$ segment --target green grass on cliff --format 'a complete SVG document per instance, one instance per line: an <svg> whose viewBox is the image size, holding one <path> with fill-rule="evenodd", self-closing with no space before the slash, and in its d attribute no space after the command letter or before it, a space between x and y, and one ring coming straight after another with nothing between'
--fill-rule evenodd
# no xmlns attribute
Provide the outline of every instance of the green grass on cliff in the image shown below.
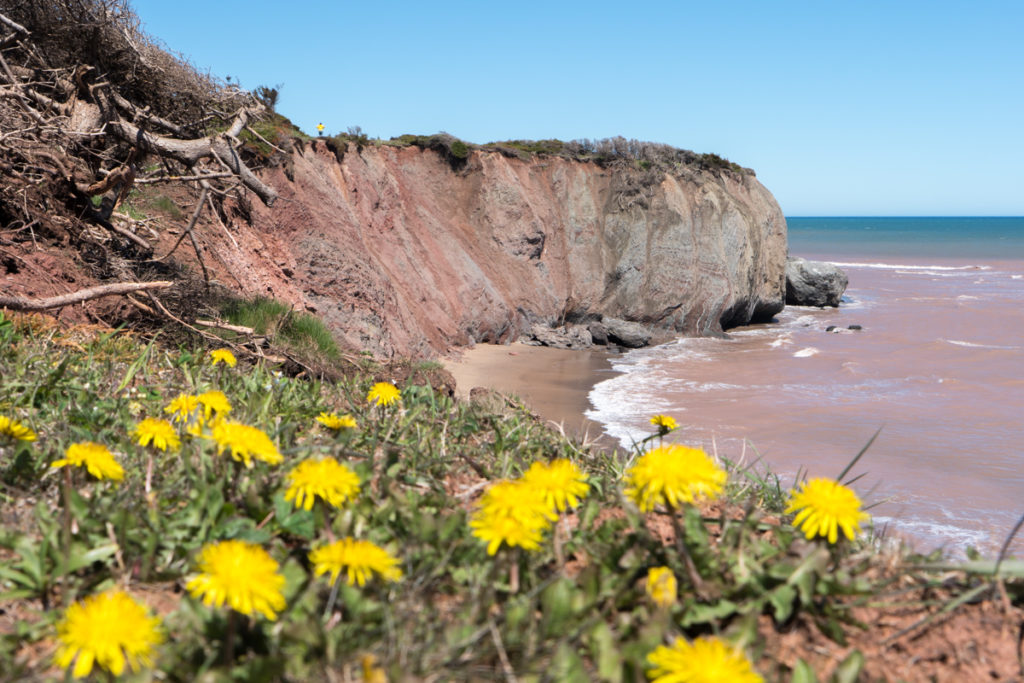
<svg viewBox="0 0 1024 683"><path fill-rule="evenodd" d="M303 312L297 312L283 302L267 297L256 297L249 299L231 298L224 301L221 306L221 312L230 323L251 328L259 335L270 335L286 349L305 355L315 355L328 360L337 360L341 353L333 336L320 319Z"/></svg>
<svg viewBox="0 0 1024 683"><path fill-rule="evenodd" d="M68 607L110 589L122 589L159 619L162 642L154 649L152 666L127 677L131 680L204 680L404 680L641 681L652 675L652 651L679 638L714 638L733 646L767 681L815 681L821 642L848 643L866 631L855 610L881 602L919 602L904 571L884 571L870 543L808 541L780 512L787 496L775 477L730 465L724 499L712 505L669 507L642 514L624 492L623 476L639 456L601 452L567 440L518 407L498 413L452 399L428 385L401 385L401 400L385 408L366 400L379 368L332 384L290 378L261 363L216 364L204 348L165 348L127 333L89 328L64 329L41 317L0 317L0 414L36 432L36 440L18 440L9 422L0 442L0 668L7 680L58 679L64 676L53 660ZM576 508L561 512L532 550L502 545L493 556L469 524L481 496L494 482L520 477L534 462L571 461L590 487ZM272 557L283 600L273 620L206 605L185 586L201 572L197 561L204 548L231 539L251 544ZM230 403L229 419L262 431L282 457L280 464L236 462L210 432L217 421L176 427L180 448L141 446L133 433L142 419L165 418L173 398L220 390ZM344 536L369 541L396 559L401 576L350 585L343 576L334 587L314 572L310 552ZM356 474L359 489L335 508L319 500L308 512L285 499L289 473L301 462L332 457ZM83 468L53 468L73 443L101 443L125 471L123 481L98 480ZM862 651L851 645L832 669L819 668L820 680L855 681L866 665ZM975 577L965 584L926 576L913 582L975 599L991 584ZM648 583L649 570L664 567L679 583L673 598L658 605ZM778 648L778 630L795 629L818 649ZM316 420L322 413L350 414L356 426L332 431ZM1009 582L1010 599L1020 601L1020 585ZM653 434L640 449L655 447L662 437Z"/></svg>

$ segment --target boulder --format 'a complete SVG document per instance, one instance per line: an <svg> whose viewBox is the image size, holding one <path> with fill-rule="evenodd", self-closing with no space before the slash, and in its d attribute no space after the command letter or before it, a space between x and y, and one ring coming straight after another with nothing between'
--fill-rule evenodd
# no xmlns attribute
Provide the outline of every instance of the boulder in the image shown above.
<svg viewBox="0 0 1024 683"><path fill-rule="evenodd" d="M630 348L640 348L648 345L652 335L648 328L638 323L619 319L606 317L602 321L607 333L608 341Z"/></svg>
<svg viewBox="0 0 1024 683"><path fill-rule="evenodd" d="M593 321L588 324L587 328L591 334L592 340L595 345L607 345L609 341L607 329L602 322L597 321Z"/></svg>
<svg viewBox="0 0 1024 683"><path fill-rule="evenodd" d="M520 339L524 343L530 345L569 349L583 349L590 348L593 344L591 333L584 325L568 325L564 327L552 328L541 323L532 325L529 331Z"/></svg>
<svg viewBox="0 0 1024 683"><path fill-rule="evenodd" d="M801 306L828 306L837 307L848 284L848 277L840 268L830 263L814 261L796 257L788 257L786 265L786 304Z"/></svg>

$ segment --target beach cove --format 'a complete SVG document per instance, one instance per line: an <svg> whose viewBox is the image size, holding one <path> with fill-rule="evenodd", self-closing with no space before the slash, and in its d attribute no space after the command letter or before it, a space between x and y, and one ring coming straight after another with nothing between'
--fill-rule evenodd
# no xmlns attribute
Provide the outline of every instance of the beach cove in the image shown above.
<svg viewBox="0 0 1024 683"><path fill-rule="evenodd" d="M773 323L732 328L729 339L687 338L622 354L565 351L517 345L510 347L476 346L451 366L463 392L478 384L518 395L539 414L572 430L584 425L592 437L596 428L624 448L649 433L649 417L657 412L672 415L681 423L674 440L715 450L732 460L758 458L789 486L800 471L812 476L836 476L877 431L879 435L854 472L863 475L855 486L872 508L877 530L897 533L922 551L938 547L961 556L969 546L994 554L1022 512L1019 503L1024 486L1017 447L1022 436L1018 420L1024 388L1024 313L1024 219L809 219L789 219L791 254L839 263L851 280L840 308L787 307Z"/></svg>

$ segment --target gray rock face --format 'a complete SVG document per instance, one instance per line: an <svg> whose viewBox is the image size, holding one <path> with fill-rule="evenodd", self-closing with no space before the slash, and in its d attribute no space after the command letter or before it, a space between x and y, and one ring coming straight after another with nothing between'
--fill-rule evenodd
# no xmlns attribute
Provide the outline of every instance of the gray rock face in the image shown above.
<svg viewBox="0 0 1024 683"><path fill-rule="evenodd" d="M650 341L652 335L649 329L638 323L612 318L606 318L602 321L607 333L608 340L619 345L630 348L639 348L647 345Z"/></svg>
<svg viewBox="0 0 1024 683"><path fill-rule="evenodd" d="M786 304L802 306L826 306L837 307L848 284L848 277L840 268L830 263L811 261L796 257L788 257L786 265Z"/></svg>
<svg viewBox="0 0 1024 683"><path fill-rule="evenodd" d="M769 318L785 304L786 223L778 204L752 173L681 165L668 174L605 166L556 157L516 158L474 149L457 172L435 151L385 146L351 147L340 159L321 139L297 145L285 168L267 169L263 178L286 198L271 210L254 203L250 225L238 220L236 230L259 249L233 255L231 267L243 292L268 295L299 307L314 306L342 344L384 357L395 355L428 356L474 342L504 343L517 337L534 322L601 320L610 317L638 322L661 335L714 335L729 327ZM295 276L285 278L278 263L288 267Z"/></svg>

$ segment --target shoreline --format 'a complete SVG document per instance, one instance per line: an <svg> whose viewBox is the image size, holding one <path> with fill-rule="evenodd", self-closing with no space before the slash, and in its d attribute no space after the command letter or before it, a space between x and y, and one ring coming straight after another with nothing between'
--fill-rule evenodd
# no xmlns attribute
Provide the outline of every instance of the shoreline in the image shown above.
<svg viewBox="0 0 1024 683"><path fill-rule="evenodd" d="M460 350L450 358L442 359L444 366L456 379L456 397L468 400L474 387L483 387L504 394L516 396L531 410L547 422L562 426L566 435L609 448L618 447L613 439L605 435L601 424L587 418L584 413L592 407L587 396L596 384L617 374L612 368L610 359L613 354L606 350L571 350L529 345L516 342L508 345L482 344Z"/></svg>

